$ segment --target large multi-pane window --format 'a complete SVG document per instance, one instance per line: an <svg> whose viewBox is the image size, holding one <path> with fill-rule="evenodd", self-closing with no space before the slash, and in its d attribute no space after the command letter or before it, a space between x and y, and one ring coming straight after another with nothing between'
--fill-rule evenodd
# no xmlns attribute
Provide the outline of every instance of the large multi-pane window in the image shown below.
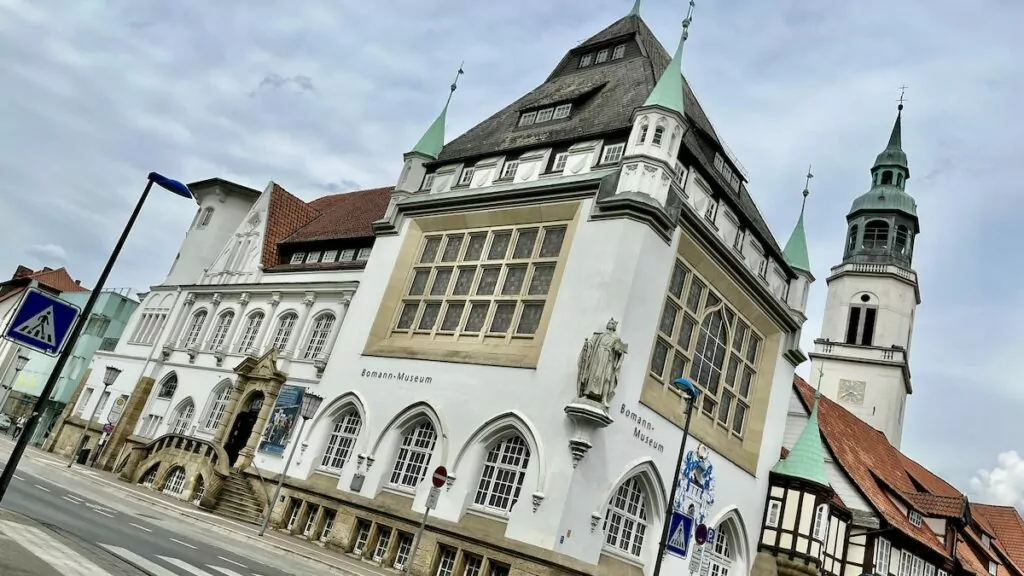
<svg viewBox="0 0 1024 576"><path fill-rule="evenodd" d="M296 313L289 312L282 315L279 319L271 347L279 351L284 351L289 342L298 317Z"/></svg>
<svg viewBox="0 0 1024 576"><path fill-rule="evenodd" d="M356 411L352 410L340 416L334 421L332 431L319 467L330 472L338 472L344 467L352 453L357 438L361 428L361 417Z"/></svg>
<svg viewBox="0 0 1024 576"><path fill-rule="evenodd" d="M174 420L172 423L170 431L175 434L187 434L191 425L195 410L194 403L191 399L187 399L180 405L176 411Z"/></svg>
<svg viewBox="0 0 1024 576"><path fill-rule="evenodd" d="M263 312L255 312L248 317L241 337L239 341L237 350L242 353L249 353L254 348L256 339L262 326L265 316Z"/></svg>
<svg viewBox="0 0 1024 576"><path fill-rule="evenodd" d="M323 352L327 345L329 337L333 328L336 318L332 313L326 312L317 317L313 328L310 332L308 342L302 357L305 359L315 359Z"/></svg>
<svg viewBox="0 0 1024 576"><path fill-rule="evenodd" d="M620 486L609 502L605 517L604 529L605 533L605 545L636 557L640 557L648 524L645 495L638 478L634 476Z"/></svg>
<svg viewBox="0 0 1024 576"><path fill-rule="evenodd" d="M744 435L753 387L756 379L756 368L763 339L704 281L698 277L680 259L675 266L661 316L650 365L650 374L666 384L685 376L701 388L700 413L739 438Z"/></svg>
<svg viewBox="0 0 1024 576"><path fill-rule="evenodd" d="M414 488L423 480L435 446L437 436L434 426L429 422L423 422L408 430L405 434L394 465L390 480L391 484L410 488Z"/></svg>
<svg viewBox="0 0 1024 576"><path fill-rule="evenodd" d="M235 316L234 311L228 311L218 316L208 347L209 349L215 351L221 348L224 344Z"/></svg>
<svg viewBox="0 0 1024 576"><path fill-rule="evenodd" d="M424 237L394 325L394 332L450 335L459 341L475 341L486 337L531 338L538 332L545 307L552 294L552 284L566 233L565 223L433 234Z"/></svg>
<svg viewBox="0 0 1024 576"><path fill-rule="evenodd" d="M204 430L215 430L223 416L225 412L232 389L230 382L221 383L219 390L215 392L215 396L208 410L203 426Z"/></svg>
<svg viewBox="0 0 1024 576"><path fill-rule="evenodd" d="M475 505L505 513L510 512L519 499L530 457L530 450L526 443L519 435L506 438L491 447L487 454L474 502Z"/></svg>
<svg viewBox="0 0 1024 576"><path fill-rule="evenodd" d="M196 344L204 325L208 315L207 310L200 310L193 315L186 331L182 344L182 348L188 348Z"/></svg>

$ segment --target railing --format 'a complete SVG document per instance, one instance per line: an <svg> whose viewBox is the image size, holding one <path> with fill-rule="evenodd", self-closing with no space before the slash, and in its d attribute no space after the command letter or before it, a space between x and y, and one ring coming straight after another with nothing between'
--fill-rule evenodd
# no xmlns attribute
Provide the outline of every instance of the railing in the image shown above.
<svg viewBox="0 0 1024 576"><path fill-rule="evenodd" d="M844 272L866 273L873 274L893 274L901 277L916 283L917 279L916 273L910 270L891 264L867 263L861 263L851 262L835 266L830 270L833 275Z"/></svg>
<svg viewBox="0 0 1024 576"><path fill-rule="evenodd" d="M906 363L906 350L901 347L892 347L886 348L870 346L865 346L816 339L814 349L815 353L824 354L832 354L840 351L845 357L874 361L900 363Z"/></svg>

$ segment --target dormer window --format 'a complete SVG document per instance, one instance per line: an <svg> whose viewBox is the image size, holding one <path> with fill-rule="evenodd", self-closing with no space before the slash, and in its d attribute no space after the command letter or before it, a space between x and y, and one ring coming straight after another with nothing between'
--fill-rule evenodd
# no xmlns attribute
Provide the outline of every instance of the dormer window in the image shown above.
<svg viewBox="0 0 1024 576"><path fill-rule="evenodd" d="M537 112L535 123L540 123L549 121L553 118L554 108L546 108L538 111Z"/></svg>
<svg viewBox="0 0 1024 576"><path fill-rule="evenodd" d="M608 144L603 148L601 160L600 164L606 164L615 163L622 159L625 145L624 143L618 143L614 144Z"/></svg>
<svg viewBox="0 0 1024 576"><path fill-rule="evenodd" d="M358 261L364 261L368 260L371 254L372 248L370 247L365 247L359 249L358 253L355 259Z"/></svg>
<svg viewBox="0 0 1024 576"><path fill-rule="evenodd" d="M582 68L589 67L592 63L593 55L589 53L585 54L581 57L579 67Z"/></svg>
<svg viewBox="0 0 1024 576"><path fill-rule="evenodd" d="M596 57L596 63L600 64L608 61L609 57L609 49L603 49L598 51Z"/></svg>
<svg viewBox="0 0 1024 576"><path fill-rule="evenodd" d="M308 253L305 262L308 263L318 263L322 252L319 251L313 251Z"/></svg>
<svg viewBox="0 0 1024 576"><path fill-rule="evenodd" d="M568 156L568 152L564 152L556 154L552 167L552 172L559 172L563 171L567 162Z"/></svg>
<svg viewBox="0 0 1024 576"><path fill-rule="evenodd" d="M626 46L624 43L615 47L613 51L612 58L614 60L623 58L625 54Z"/></svg>
<svg viewBox="0 0 1024 576"><path fill-rule="evenodd" d="M918 527L922 526L923 519L922 515L918 511L911 509L908 513L908 518L911 524Z"/></svg>
<svg viewBox="0 0 1024 576"><path fill-rule="evenodd" d="M571 109L571 104L562 104L554 108L553 119L559 119L568 117L570 113Z"/></svg>
<svg viewBox="0 0 1024 576"><path fill-rule="evenodd" d="M499 179L513 179L519 164L519 160L507 160L504 165Z"/></svg>
<svg viewBox="0 0 1024 576"><path fill-rule="evenodd" d="M422 190L428 190L428 191L432 188L435 177L435 173L430 173L425 175L423 183L421 187Z"/></svg>
<svg viewBox="0 0 1024 576"><path fill-rule="evenodd" d="M301 264L304 260L305 256L305 252L297 252L292 255L290 262L292 264Z"/></svg>
<svg viewBox="0 0 1024 576"><path fill-rule="evenodd" d="M988 573L992 576L996 576L997 572L997 566L996 562L990 560L988 563Z"/></svg>
<svg viewBox="0 0 1024 576"><path fill-rule="evenodd" d="M991 546L991 538L986 534L982 533L981 538L982 543L986 548L990 548Z"/></svg>
<svg viewBox="0 0 1024 576"><path fill-rule="evenodd" d="M466 186L470 184L472 180L473 176L475 172L475 167L468 167L464 168L460 177L459 184L461 186Z"/></svg>
<svg viewBox="0 0 1024 576"><path fill-rule="evenodd" d="M537 111L524 113L520 118L519 126L527 126L532 125L536 121Z"/></svg>
<svg viewBox="0 0 1024 576"><path fill-rule="evenodd" d="M338 252L337 250L328 250L324 252L323 257L321 261L325 263L332 263L337 260Z"/></svg>

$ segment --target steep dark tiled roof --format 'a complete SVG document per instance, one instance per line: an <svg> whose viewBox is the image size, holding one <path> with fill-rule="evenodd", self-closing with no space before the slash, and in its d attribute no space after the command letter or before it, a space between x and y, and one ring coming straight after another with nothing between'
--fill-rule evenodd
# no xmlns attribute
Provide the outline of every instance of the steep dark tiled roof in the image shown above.
<svg viewBox="0 0 1024 576"><path fill-rule="evenodd" d="M962 496L947 496L918 492L901 492L901 494L913 507L926 516L953 518L962 518L966 512L967 502L966 498Z"/></svg>
<svg viewBox="0 0 1024 576"><path fill-rule="evenodd" d="M566 141L576 141L631 129L633 112L642 105L671 60L670 55L639 16L631 14L615 22L568 52L543 84L448 143L437 158L441 163L503 153ZM717 151L727 158L721 141L684 76L684 105L688 121L700 134L688 132L683 142L701 165L704 173L709 175L729 197L733 206L744 215L774 258L784 266L782 251L745 187L734 190L711 163ZM640 46L642 54L584 68L577 68L579 55L594 46L614 40L634 38ZM577 99L571 117L564 121L538 124L528 128L517 128L520 111L534 106Z"/></svg>
<svg viewBox="0 0 1024 576"><path fill-rule="evenodd" d="M383 217L388 205L393 187L371 189L337 194L315 200L309 204L321 213L283 239L282 243L290 243L329 240L373 238L372 222Z"/></svg>
<svg viewBox="0 0 1024 576"><path fill-rule="evenodd" d="M278 244L301 227L319 216L322 213L275 183L271 183L267 223L261 262L265 270L279 264L279 257Z"/></svg>

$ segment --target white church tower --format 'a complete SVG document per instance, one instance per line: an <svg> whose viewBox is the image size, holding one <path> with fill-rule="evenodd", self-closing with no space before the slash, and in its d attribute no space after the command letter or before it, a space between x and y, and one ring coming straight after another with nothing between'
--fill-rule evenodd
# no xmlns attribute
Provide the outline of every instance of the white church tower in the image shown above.
<svg viewBox="0 0 1024 576"><path fill-rule="evenodd" d="M921 301L917 275L912 267L915 239L920 230L915 200L905 191L910 175L907 157L901 146L901 116L903 107L900 103L899 112L886 147L877 157L871 171L872 179L870 191L855 199L847 216L848 228L842 262L831 269L821 334L811 355L813 374L823 370L821 394L837 401L860 418L885 434L893 446L900 448L906 400L912 392L909 358L916 309Z"/></svg>

